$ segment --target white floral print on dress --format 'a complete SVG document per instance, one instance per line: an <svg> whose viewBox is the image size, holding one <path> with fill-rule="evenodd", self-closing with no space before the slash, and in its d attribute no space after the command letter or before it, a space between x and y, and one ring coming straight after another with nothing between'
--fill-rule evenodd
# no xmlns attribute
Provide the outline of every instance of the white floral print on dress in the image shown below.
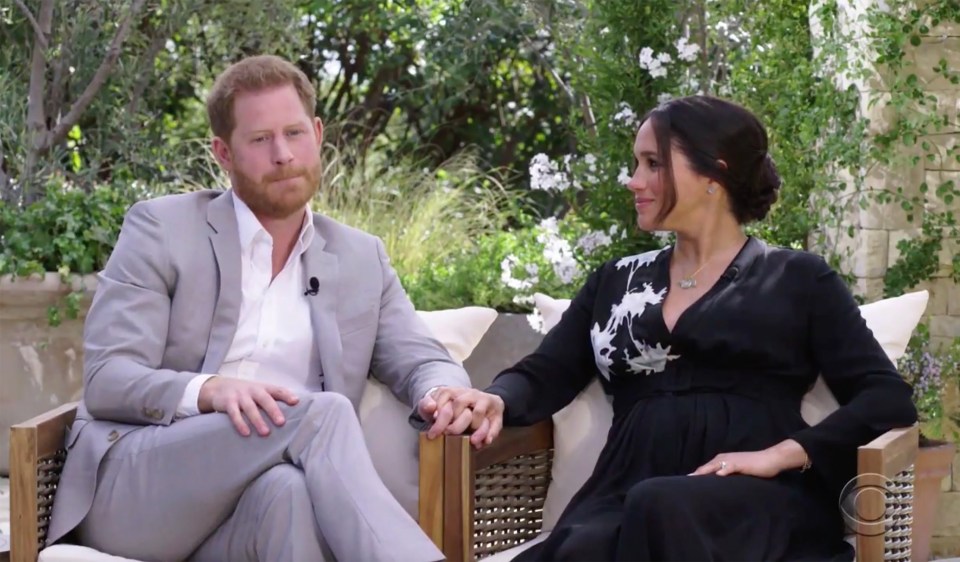
<svg viewBox="0 0 960 562"><path fill-rule="evenodd" d="M610 317L603 328L596 322L592 328L590 334L596 364L602 376L609 381L611 376L610 369L613 364L614 355L618 350L613 344L613 339L622 325L626 325L633 348L623 350L623 357L629 370L635 374L648 374L664 371L667 361L680 357L670 354L670 346L664 347L658 342L654 347L634 337L632 331L633 320L644 313L648 306L661 303L666 293L666 288L656 292L650 283L644 283L639 291L631 290L633 275L638 269L650 266L663 249L623 258L615 264L618 269L630 267L625 294L621 302L612 307Z"/></svg>

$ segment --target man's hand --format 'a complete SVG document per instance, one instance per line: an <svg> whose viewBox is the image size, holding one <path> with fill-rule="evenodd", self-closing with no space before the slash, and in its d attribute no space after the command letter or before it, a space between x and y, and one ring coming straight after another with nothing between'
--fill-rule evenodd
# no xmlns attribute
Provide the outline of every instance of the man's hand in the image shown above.
<svg viewBox="0 0 960 562"><path fill-rule="evenodd" d="M468 428L473 430L469 441L478 449L491 443L501 431L503 423L504 404L501 397L470 388L448 387L441 387L436 389L421 400L418 406L419 414L426 420L433 420L433 424L427 432L428 438L433 439L443 433L450 435L462 434Z"/></svg>
<svg viewBox="0 0 960 562"><path fill-rule="evenodd" d="M269 435L270 430L260 413L261 408L277 426L283 425L285 420L276 401L280 400L292 406L298 403L299 399L293 392L285 388L267 384L221 376L215 376L210 378L201 386L198 401L199 412L222 412L228 415L239 433L245 437L251 434L247 419L261 436Z"/></svg>

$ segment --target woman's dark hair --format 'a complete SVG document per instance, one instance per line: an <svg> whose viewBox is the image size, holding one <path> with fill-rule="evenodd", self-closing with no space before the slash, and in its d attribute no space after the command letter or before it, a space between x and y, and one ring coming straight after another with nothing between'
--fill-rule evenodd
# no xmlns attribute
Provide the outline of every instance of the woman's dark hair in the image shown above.
<svg viewBox="0 0 960 562"><path fill-rule="evenodd" d="M657 143L663 177L665 202L657 219L662 221L676 206L676 192L670 150L673 145L687 157L694 172L718 182L727 190L734 215L740 224L763 219L777 199L781 181L775 165L768 153L768 137L763 125L751 112L734 103L714 97L698 95L669 100L650 111L644 116L643 121L651 119Z"/></svg>

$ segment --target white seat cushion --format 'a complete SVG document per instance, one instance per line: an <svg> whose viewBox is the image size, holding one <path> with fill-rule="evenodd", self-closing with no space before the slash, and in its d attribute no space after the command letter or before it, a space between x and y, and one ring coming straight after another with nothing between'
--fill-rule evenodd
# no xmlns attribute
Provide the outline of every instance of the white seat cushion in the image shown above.
<svg viewBox="0 0 960 562"><path fill-rule="evenodd" d="M407 421L412 409L396 398L387 386L369 377L359 408L359 417L369 452L381 479L397 500L414 519L418 520L419 474L419 434ZM454 360L462 364L471 353L497 317L497 312L493 309L480 307L466 307L458 309L418 312L432 333L448 351Z"/></svg>
<svg viewBox="0 0 960 562"><path fill-rule="evenodd" d="M136 560L111 555L100 552L91 548L81 546L60 544L49 547L40 552L37 562L140 562Z"/></svg>
<svg viewBox="0 0 960 562"><path fill-rule="evenodd" d="M551 472L551 479L543 511L543 530L552 531L565 506L592 474L612 421L612 408L598 380L594 380L566 407L554 415L554 459ZM867 324L890 359L894 362L903 355L911 336L927 305L929 295L927 291L921 291L862 305L860 309ZM816 383L803 399L800 412L809 425L814 425L838 408L838 402L819 376ZM557 324L570 303L568 299L554 299L538 292L534 297L535 304L543 319L543 328L547 332Z"/></svg>

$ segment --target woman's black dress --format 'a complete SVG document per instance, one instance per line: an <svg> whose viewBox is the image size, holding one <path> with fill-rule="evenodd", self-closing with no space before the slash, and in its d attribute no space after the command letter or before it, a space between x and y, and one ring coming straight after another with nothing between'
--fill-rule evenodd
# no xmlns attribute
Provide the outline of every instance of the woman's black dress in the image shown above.
<svg viewBox="0 0 960 562"><path fill-rule="evenodd" d="M614 421L593 474L569 504L548 539L520 554L515 560L851 560L852 548L843 541L844 526L838 505L843 486L856 474L856 448L891 429L916 422L910 386L902 379L866 325L845 283L822 259L809 253L775 248L751 237L716 285L682 314L671 333L663 321L660 304L669 289L670 248L609 262L594 272L539 349L496 378L488 390L504 398L506 425L526 425L545 419L567 404L596 376L613 399ZM770 479L747 476L686 476L719 453L763 450L790 437L801 444L813 462L810 471L790 470ZM814 427L800 417L800 400L821 373L842 407Z"/></svg>

